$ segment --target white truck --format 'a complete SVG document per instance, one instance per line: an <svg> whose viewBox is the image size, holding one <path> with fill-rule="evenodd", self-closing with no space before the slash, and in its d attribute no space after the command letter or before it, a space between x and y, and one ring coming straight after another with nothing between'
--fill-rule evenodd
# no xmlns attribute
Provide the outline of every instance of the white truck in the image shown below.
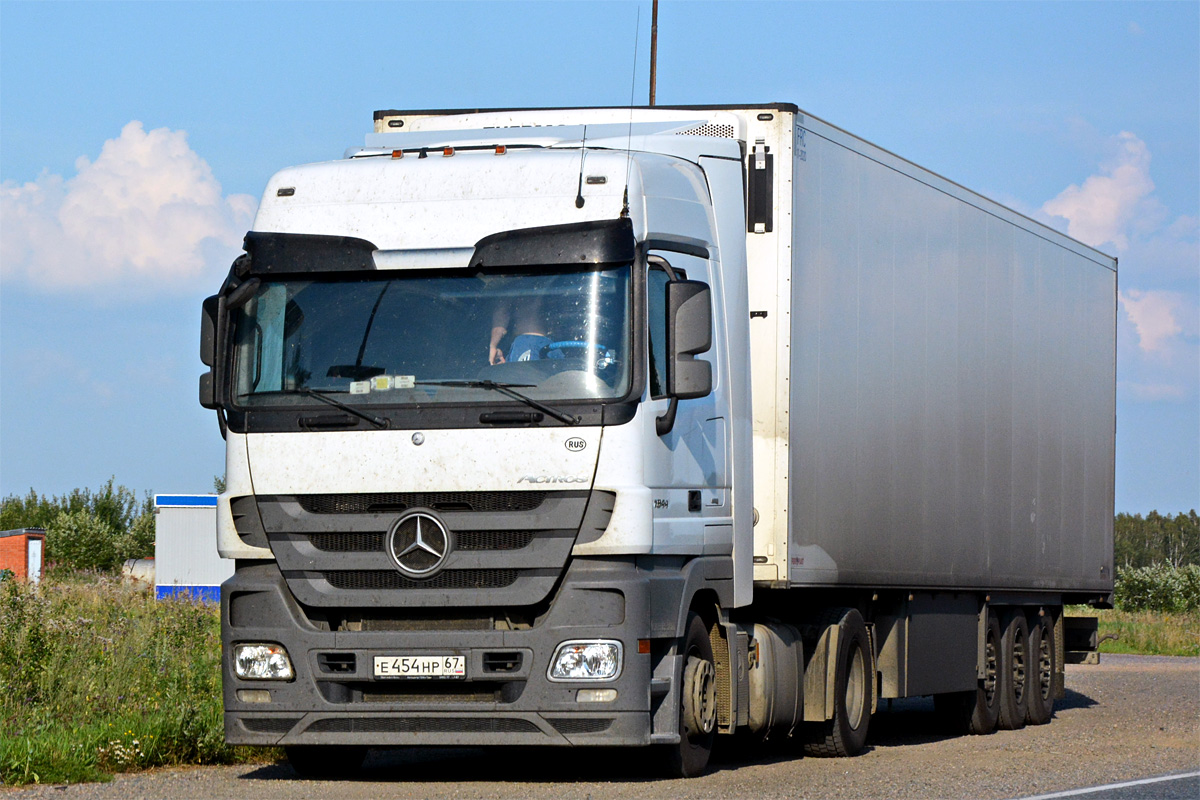
<svg viewBox="0 0 1200 800"><path fill-rule="evenodd" d="M218 550L237 567L222 589L225 731L231 744L282 745L303 774L352 771L368 748L437 745L658 746L675 775L702 773L717 737L735 734L794 740L812 754L850 756L862 750L878 700L929 695L950 727L977 734L1050 721L1067 659L1095 658L1095 629L1062 616L1065 603L1111 603L1114 471L1116 260L788 105L376 112L374 132L339 160L284 169L271 178L244 248L218 293L204 302L200 404L216 410L227 442L226 490L218 500Z"/></svg>

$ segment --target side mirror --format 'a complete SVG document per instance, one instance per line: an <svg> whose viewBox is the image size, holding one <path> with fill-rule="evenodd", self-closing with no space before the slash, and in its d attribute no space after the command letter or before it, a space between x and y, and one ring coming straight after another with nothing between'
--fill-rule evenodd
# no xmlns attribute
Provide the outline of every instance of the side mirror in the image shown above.
<svg viewBox="0 0 1200 800"><path fill-rule="evenodd" d="M712 307L710 286L700 281L683 280L666 283L667 337L666 391L671 398L667 412L656 419L656 429L659 436L665 435L673 428L679 400L705 397L712 392L712 368L709 362L696 359L696 355L708 351L712 343Z"/></svg>
<svg viewBox="0 0 1200 800"><path fill-rule="evenodd" d="M667 393L682 400L707 396L712 390L712 372L710 362L695 359L695 355L709 351L712 341L712 314L711 291L708 285L699 281L684 280L667 283L666 303L668 318L667 341Z"/></svg>
<svg viewBox="0 0 1200 800"><path fill-rule="evenodd" d="M218 332L220 328L220 296L210 296L203 301L200 340L200 361L210 369L199 377L199 402L202 407L210 409L220 408L214 366L217 362Z"/></svg>

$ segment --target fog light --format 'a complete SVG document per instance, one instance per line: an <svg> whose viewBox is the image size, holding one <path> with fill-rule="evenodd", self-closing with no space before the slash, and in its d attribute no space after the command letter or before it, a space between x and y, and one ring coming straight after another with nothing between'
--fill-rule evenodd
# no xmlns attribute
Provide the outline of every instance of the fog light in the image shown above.
<svg viewBox="0 0 1200 800"><path fill-rule="evenodd" d="M615 701L618 695L617 689L582 689L578 690L576 698L578 703L609 702Z"/></svg>
<svg viewBox="0 0 1200 800"><path fill-rule="evenodd" d="M271 698L270 691L265 689L238 689L236 695L238 700L245 703L271 703Z"/></svg>
<svg viewBox="0 0 1200 800"><path fill-rule="evenodd" d="M551 681L589 681L614 680L619 676L622 664L622 646L619 641L605 640L578 640L564 642L559 645L551 661L548 677Z"/></svg>
<svg viewBox="0 0 1200 800"><path fill-rule="evenodd" d="M280 644L242 644L234 647L233 656L236 676L243 679L258 680L293 680L294 671L286 649Z"/></svg>

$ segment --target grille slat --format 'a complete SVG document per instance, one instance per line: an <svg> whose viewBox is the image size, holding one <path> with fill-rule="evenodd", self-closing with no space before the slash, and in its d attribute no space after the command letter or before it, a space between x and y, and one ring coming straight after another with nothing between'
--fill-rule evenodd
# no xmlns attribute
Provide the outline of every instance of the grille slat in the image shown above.
<svg viewBox="0 0 1200 800"><path fill-rule="evenodd" d="M521 492L423 492L389 493L315 494L297 496L296 500L305 511L315 514L354 514L396 512L418 507L430 508L441 511L470 511L479 512L530 511L540 507L548 493L541 491L525 491Z"/></svg>
<svg viewBox="0 0 1200 800"><path fill-rule="evenodd" d="M538 533L534 531L460 531L455 532L456 549L462 551L488 551L521 549L529 545ZM336 532L312 534L308 538L316 549L328 552L364 552L383 551L386 533Z"/></svg>
<svg viewBox="0 0 1200 800"><path fill-rule="evenodd" d="M410 580L394 570L334 570L323 572L322 576L335 588L349 590L426 589L478 589L503 588L511 585L518 579L517 569L469 569L445 571L427 580Z"/></svg>

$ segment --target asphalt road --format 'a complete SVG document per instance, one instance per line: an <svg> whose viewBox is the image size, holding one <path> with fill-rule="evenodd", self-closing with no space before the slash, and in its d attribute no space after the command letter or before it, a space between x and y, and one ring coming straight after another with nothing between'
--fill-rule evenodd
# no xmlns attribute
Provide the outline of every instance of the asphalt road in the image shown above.
<svg viewBox="0 0 1200 800"><path fill-rule="evenodd" d="M13 800L96 798L285 798L346 799L515 797L601 800L673 798L996 798L1023 798L1200 770L1200 659L1106 655L1099 666L1068 666L1066 697L1058 703L1055 719L1048 725L978 737L946 737L935 728L931 701L911 700L883 706L873 720L868 752L854 759L801 758L795 749L760 747L751 752L719 755L708 775L688 781L656 779L654 762L642 751L531 749L439 749L372 752L358 780L334 782L300 780L287 763L160 770L118 777L112 783L10 790ZM1195 777L1080 794L1071 797L1138 800L1163 797L1197 797Z"/></svg>

